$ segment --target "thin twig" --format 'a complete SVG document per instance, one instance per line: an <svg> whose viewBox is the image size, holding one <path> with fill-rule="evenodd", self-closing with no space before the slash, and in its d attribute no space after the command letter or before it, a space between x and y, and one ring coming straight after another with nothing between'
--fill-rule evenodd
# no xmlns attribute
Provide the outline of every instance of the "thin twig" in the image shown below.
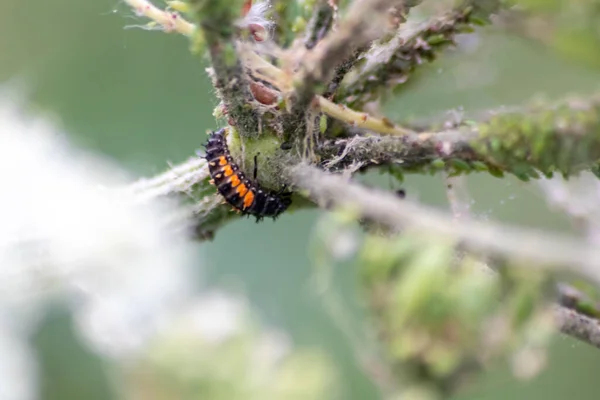
<svg viewBox="0 0 600 400"><path fill-rule="evenodd" d="M150 1L144 0L125 0L125 2L131 6L138 14L143 15L162 26L165 32L175 31L186 36L192 36L196 29L195 25L185 20L180 14L173 12L165 11L153 5Z"/></svg>
<svg viewBox="0 0 600 400"><path fill-rule="evenodd" d="M499 7L501 1L489 0L490 4L482 10L477 1L461 1L459 5L445 14L422 23L413 24L407 23L401 25L392 39L374 45L362 56L363 62L361 67L357 69L356 73L350 75L343 92L340 96L348 97L350 105L358 107L379 97L381 90L387 90L406 82L411 72L426 61L431 61L444 50L454 43L456 35L471 31L475 25L481 23L479 16L491 13Z"/></svg>
<svg viewBox="0 0 600 400"><path fill-rule="evenodd" d="M315 102L323 113L329 116L358 128L367 129L383 135L403 136L410 135L417 135L412 131L395 124L386 118L379 118L372 116L367 113L355 111L343 105L339 105L318 95Z"/></svg>
<svg viewBox="0 0 600 400"><path fill-rule="evenodd" d="M241 45L242 49L241 54L243 58L244 64L250 66L255 74L259 75L264 79L268 80L272 84L277 87L280 91L289 90L290 88L287 83L289 78L282 70L269 62L257 54L251 49Z"/></svg>

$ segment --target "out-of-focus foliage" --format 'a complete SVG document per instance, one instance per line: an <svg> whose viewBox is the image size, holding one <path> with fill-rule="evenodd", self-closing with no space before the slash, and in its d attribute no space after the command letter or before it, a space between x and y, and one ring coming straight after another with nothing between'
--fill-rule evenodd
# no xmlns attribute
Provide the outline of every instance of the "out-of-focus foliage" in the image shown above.
<svg viewBox="0 0 600 400"><path fill-rule="evenodd" d="M328 360L318 350L294 349L283 334L261 330L253 320L247 308L240 302L222 295L210 295L207 299L192 306L190 310L168 326L166 330L152 341L146 352L137 360L126 364L123 384L129 400L168 400L172 399L191 400L211 399L218 400L252 400L273 399L322 400L336 398L335 381L335 372Z"/></svg>
<svg viewBox="0 0 600 400"><path fill-rule="evenodd" d="M320 225L314 252L320 269L332 269L339 262L359 252L357 260L363 297L368 305L371 323L385 350L380 357L381 368L389 371L391 382L399 393L418 393L417 399L444 398L459 389L465 382L500 359L509 360L516 377L530 379L540 372L546 363L546 351L553 328L553 315L544 296L547 279L543 273L514 265L504 265L498 275L481 261L471 256L455 254L457 244L416 230L408 230L399 234L368 234L361 238L347 222L350 214L346 213L324 219Z"/></svg>
<svg viewBox="0 0 600 400"><path fill-rule="evenodd" d="M522 21L517 22L526 34L549 45L557 50L567 59L596 68L600 68L600 17L600 2L596 0L581 0L577 1L565 0L520 0L515 2L525 10L525 15Z"/></svg>

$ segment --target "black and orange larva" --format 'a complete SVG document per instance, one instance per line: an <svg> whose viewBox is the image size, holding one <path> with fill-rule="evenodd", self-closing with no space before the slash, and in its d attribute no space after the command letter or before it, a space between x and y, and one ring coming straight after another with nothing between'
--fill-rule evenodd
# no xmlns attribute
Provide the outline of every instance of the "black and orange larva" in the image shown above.
<svg viewBox="0 0 600 400"><path fill-rule="evenodd" d="M265 217L276 218L291 205L290 193L277 193L266 190L256 183L248 179L233 160L228 149L225 137L225 127L211 133L207 142L205 158L208 162L212 183L216 186L218 191L231 206L243 213L255 216L258 221Z"/></svg>

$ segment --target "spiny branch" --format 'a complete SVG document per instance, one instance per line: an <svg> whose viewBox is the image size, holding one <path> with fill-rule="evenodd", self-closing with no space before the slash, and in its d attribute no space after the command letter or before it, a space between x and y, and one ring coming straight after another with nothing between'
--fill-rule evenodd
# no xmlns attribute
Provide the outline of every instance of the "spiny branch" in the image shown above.
<svg viewBox="0 0 600 400"><path fill-rule="evenodd" d="M218 90L229 115L234 122L242 137L256 137L259 132L259 119L256 110L248 105L254 100L238 52L236 44L234 21L241 16L234 11L242 8L236 6L239 2L231 0L190 0L190 4L202 31L209 51L214 79L214 85Z"/></svg>
<svg viewBox="0 0 600 400"><path fill-rule="evenodd" d="M384 137L364 131L352 132L358 135L351 138L325 141L317 150L317 154L326 161L328 168L341 169L360 163L363 167L394 164L406 171L433 171L447 169L457 172L488 171L493 174L511 173L523 180L540 177L538 171L547 176L558 173L568 176L596 165L600 159L600 97L595 95L587 98L569 100L553 106L494 115L484 122L466 121L454 129L418 134L407 134L402 137Z"/></svg>
<svg viewBox="0 0 600 400"><path fill-rule="evenodd" d="M474 27L485 23L484 19L499 8L501 1L492 0L484 7L485 1L462 1L462 2L444 15L416 25L406 24L401 25L392 38L377 43L361 56L362 63L355 72L350 74L348 81L338 97L346 99L347 103L355 107L359 107L379 97L382 91L406 82L411 72L425 61L431 61L443 50L454 44L456 35L472 31Z"/></svg>

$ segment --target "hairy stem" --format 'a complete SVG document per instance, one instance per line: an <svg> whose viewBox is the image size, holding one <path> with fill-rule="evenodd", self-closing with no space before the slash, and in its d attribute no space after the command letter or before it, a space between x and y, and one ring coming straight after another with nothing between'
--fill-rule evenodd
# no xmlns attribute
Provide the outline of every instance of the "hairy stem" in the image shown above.
<svg viewBox="0 0 600 400"><path fill-rule="evenodd" d="M228 114L234 122L242 137L257 137L259 130L259 120L257 112L251 105L253 98L250 90L247 76L244 72L236 44L234 20L240 16L233 10L240 10L239 2L232 0L189 0L208 47L212 68L214 84L227 110Z"/></svg>
<svg viewBox="0 0 600 400"><path fill-rule="evenodd" d="M199 157L195 157L155 177L148 179L141 179L127 187L123 189L123 193L131 196L134 204L142 205L160 198L174 198L181 204L172 215L165 216L165 222L168 227L177 230L187 230L200 240L211 239L215 231L233 219L237 218L237 214L231 211L229 207L222 204L223 200L220 195L215 194L215 189L209 182L209 174L206 161Z"/></svg>

